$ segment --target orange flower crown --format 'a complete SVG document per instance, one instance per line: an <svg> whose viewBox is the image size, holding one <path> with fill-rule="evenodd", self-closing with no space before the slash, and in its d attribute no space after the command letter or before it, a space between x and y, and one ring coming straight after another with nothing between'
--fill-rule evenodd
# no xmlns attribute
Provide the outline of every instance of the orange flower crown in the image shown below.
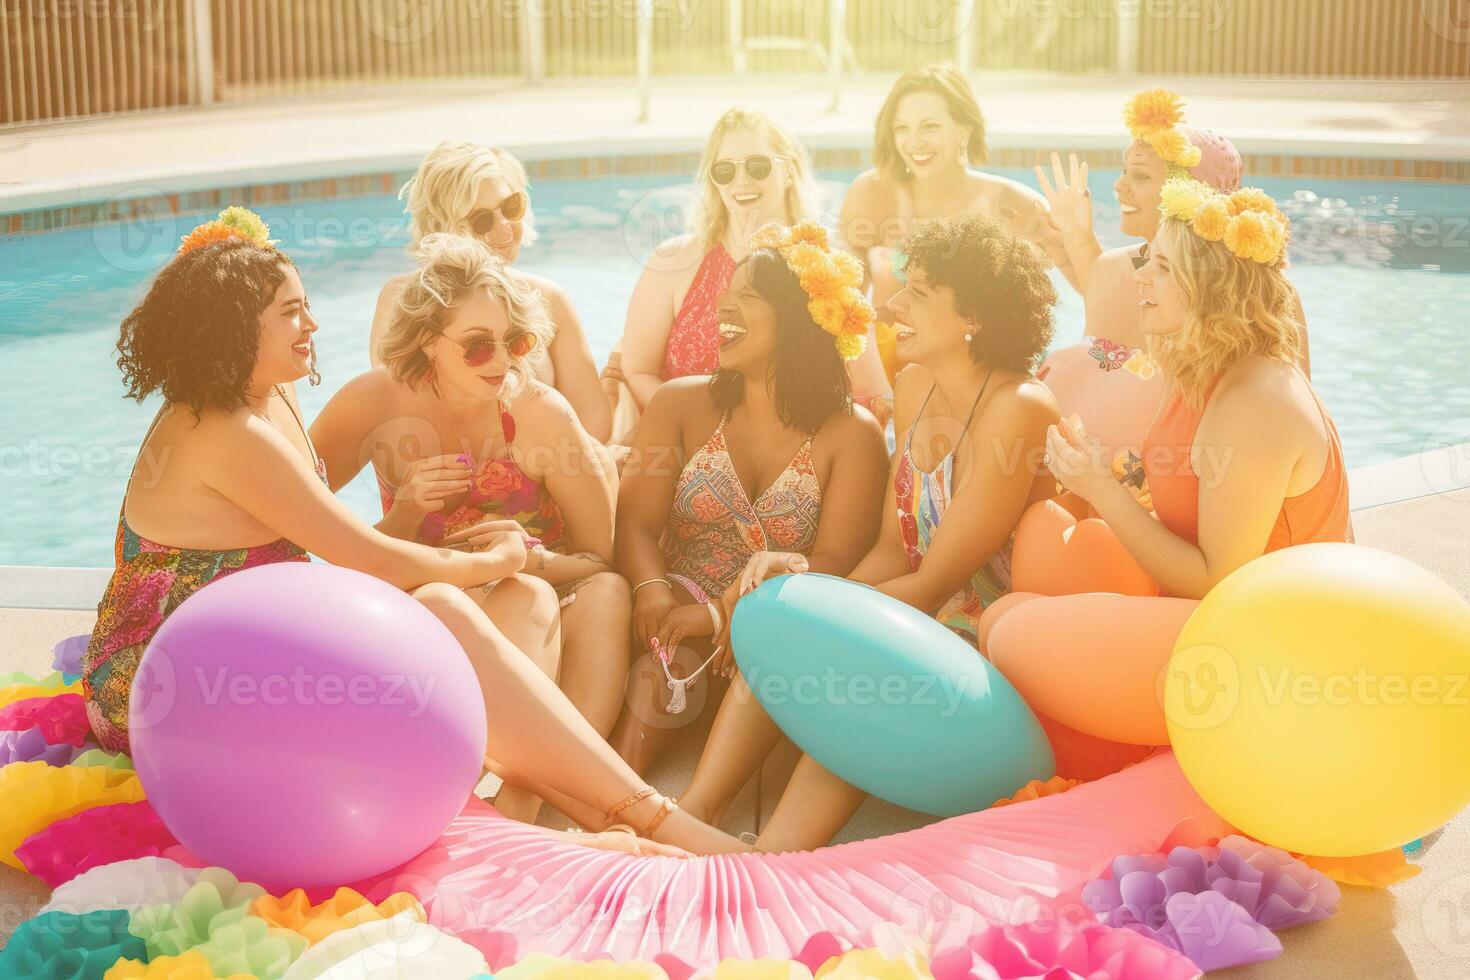
<svg viewBox="0 0 1470 980"><path fill-rule="evenodd" d="M1279 209L1274 199L1262 189L1245 187L1228 194L1219 192L1208 184L1188 177L1167 179L1161 191L1160 212L1166 217L1185 222L1192 232L1204 240L1223 242L1235 257L1265 265L1275 265L1283 259L1290 236L1289 220Z"/></svg>
<svg viewBox="0 0 1470 980"><path fill-rule="evenodd" d="M752 236L751 247L769 249L780 254L808 297L807 309L815 323L832 336L840 356L847 362L856 358L865 350L869 330L875 319L874 309L862 292L863 269L856 257L828 245L826 230L814 221L803 220L788 228L776 223L765 225Z"/></svg>
<svg viewBox="0 0 1470 980"><path fill-rule="evenodd" d="M1170 176L1182 176L1202 161L1202 151L1189 138L1182 126L1184 103L1178 94L1162 88L1147 90L1137 94L1124 106L1123 115L1126 126L1134 138L1145 142L1158 153L1169 167Z"/></svg>
<svg viewBox="0 0 1470 980"><path fill-rule="evenodd" d="M217 241L239 238L267 247L274 247L278 242L269 238L269 226L257 213L241 206L230 206L221 211L216 218L198 226L181 239L177 254L183 254Z"/></svg>

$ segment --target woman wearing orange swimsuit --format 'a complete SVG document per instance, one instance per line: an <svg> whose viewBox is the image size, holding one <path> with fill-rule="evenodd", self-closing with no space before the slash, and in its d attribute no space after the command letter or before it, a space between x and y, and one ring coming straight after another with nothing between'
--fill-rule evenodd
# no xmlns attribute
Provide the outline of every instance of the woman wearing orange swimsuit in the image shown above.
<svg viewBox="0 0 1470 980"><path fill-rule="evenodd" d="M635 589L634 634L647 653L630 680L629 707L614 736L614 747L641 772L651 763L669 731L697 719L734 665L722 639L741 572L751 560L845 575L868 548L878 526L885 453L881 431L867 411L853 407L841 347L844 343L815 322L812 309L819 309L786 259L792 248L758 246L737 268L719 306L719 370L711 377L691 377L666 383L651 400L623 475L618 512L617 563ZM809 222L795 229L810 239L796 249L823 262L842 262L854 278L861 275L853 259L827 248L822 230ZM860 306L836 310L864 332L873 312L859 296ZM772 725L767 753L779 735Z"/></svg>
<svg viewBox="0 0 1470 980"><path fill-rule="evenodd" d="M477 238L447 234L426 236L416 252L421 267L399 290L381 336L382 365L350 381L328 404L311 428L334 488L347 484L371 460L378 481L385 515L378 528L399 538L475 550L508 526L531 540L525 570L474 596L498 627L554 680L602 736L610 733L620 711L622 684L629 660L628 631L631 601L627 584L612 568L613 497L597 447L561 394L535 378L535 367L554 329L535 291ZM512 796L497 803L516 817L531 819L537 804Z"/></svg>
<svg viewBox="0 0 1470 980"><path fill-rule="evenodd" d="M1061 595L1015 604L984 625L990 656L1036 708L1093 736L1138 744L1162 744L1168 736L1153 687L1184 617L1222 579L1265 552L1303 543L1351 540L1346 469L1337 430L1300 366L1294 294L1284 275L1288 222L1265 192L1247 187L1228 195L1187 177L1169 181L1163 188L1160 229L1136 278L1142 299L1141 323L1153 358L1169 380L1169 395L1143 442L1142 464L1156 517L1114 478L1101 448L1075 416L1048 433L1049 465L1063 486L1090 505L1164 597ZM1097 690L1116 691L1111 704L1100 705ZM1088 675L1093 669L1109 676L1107 683Z"/></svg>

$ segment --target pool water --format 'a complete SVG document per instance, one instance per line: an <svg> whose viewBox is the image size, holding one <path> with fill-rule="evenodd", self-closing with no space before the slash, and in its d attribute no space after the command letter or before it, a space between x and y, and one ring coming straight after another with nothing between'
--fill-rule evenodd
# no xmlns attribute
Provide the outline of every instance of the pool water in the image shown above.
<svg viewBox="0 0 1470 980"><path fill-rule="evenodd" d="M0 240L0 436L1 564L110 567L117 514L136 448L157 407L125 401L113 350L120 320L143 294L146 282L199 217L142 227L114 227ZM1360 466L1470 439L1470 343L1463 325L1470 302L1470 195L1461 186L1377 184L1297 178L1259 181L1294 219L1291 278L1301 292L1310 327L1314 379L1341 432L1349 465ZM523 250L519 265L562 283L575 302L600 364L619 337L632 288L655 243L677 233L695 198L689 188L665 176L541 183L532 190L541 239ZM386 197L262 209L276 236L298 265L321 328L317 338L324 384L298 387L308 420L347 379L368 368L367 335L378 291L388 278L409 268L406 221L396 198ZM1098 225L1107 246L1122 244L1109 173L1092 178ZM1058 278L1057 344L1072 343L1082 335L1081 298ZM381 517L371 479L363 475L342 496L364 519ZM831 173L822 186L830 218L852 173ZM1030 174L1008 174L1030 184Z"/></svg>

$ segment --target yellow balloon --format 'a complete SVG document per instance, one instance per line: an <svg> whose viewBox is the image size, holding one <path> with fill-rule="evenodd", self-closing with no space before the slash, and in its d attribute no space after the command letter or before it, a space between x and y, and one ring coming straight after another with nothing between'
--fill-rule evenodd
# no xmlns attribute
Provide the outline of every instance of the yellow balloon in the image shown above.
<svg viewBox="0 0 1470 980"><path fill-rule="evenodd" d="M1470 604L1445 582L1398 556L1351 544L1324 543L1290 547L1259 558L1230 575L1205 597L1179 636L1163 683L1167 727L1178 761L1193 787L1217 813L1246 833L1287 850L1325 856L1354 856L1398 847L1446 823L1470 801Z"/></svg>

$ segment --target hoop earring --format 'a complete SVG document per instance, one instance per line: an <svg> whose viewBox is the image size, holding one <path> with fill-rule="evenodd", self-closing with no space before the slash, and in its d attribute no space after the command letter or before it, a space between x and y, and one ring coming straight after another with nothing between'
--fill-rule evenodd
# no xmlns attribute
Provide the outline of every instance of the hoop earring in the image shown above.
<svg viewBox="0 0 1470 980"><path fill-rule="evenodd" d="M320 373L317 369L317 349L313 341L310 349L308 382L310 386L315 387L320 385L322 378Z"/></svg>

